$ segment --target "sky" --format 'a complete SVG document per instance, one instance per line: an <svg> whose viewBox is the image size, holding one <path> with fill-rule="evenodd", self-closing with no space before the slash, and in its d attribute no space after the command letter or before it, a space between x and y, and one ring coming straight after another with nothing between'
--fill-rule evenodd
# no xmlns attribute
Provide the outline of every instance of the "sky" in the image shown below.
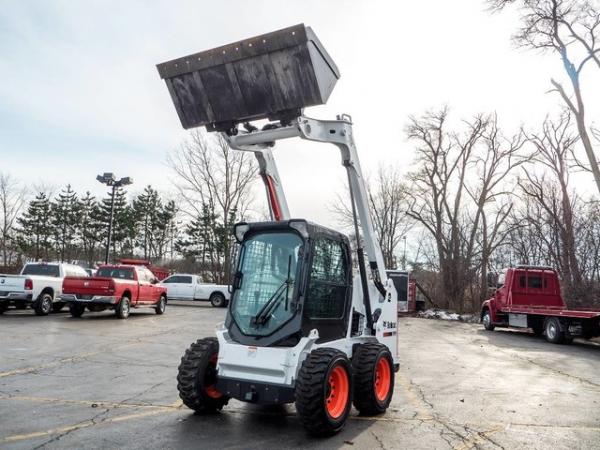
<svg viewBox="0 0 600 450"><path fill-rule="evenodd" d="M510 39L518 23L515 11L490 15L483 0L360 1L308 0L287 3L280 0L228 1L70 1L0 0L0 169L31 185L73 186L76 191L102 195L105 189L94 179L98 173L109 172L134 178L130 193L141 192L148 183L165 193L173 192L174 173L167 166L166 157L188 134L182 129L165 86L154 67L158 63L299 23L311 26L340 69L342 75L326 105L306 109L306 116L329 119L340 113L351 114L363 170L373 174L379 165L397 165L405 172L410 169L413 156L412 144L405 139L404 128L410 116L448 105L455 120L495 111L507 132L516 131L521 124L537 125L560 103L554 94L548 94L550 77L565 79L557 58L515 48ZM328 206L343 189L345 176L336 147L295 140L279 144L275 151L292 215L330 225L335 223ZM591 111L590 118L598 118L598 111ZM584 189L593 185L585 179Z"/></svg>

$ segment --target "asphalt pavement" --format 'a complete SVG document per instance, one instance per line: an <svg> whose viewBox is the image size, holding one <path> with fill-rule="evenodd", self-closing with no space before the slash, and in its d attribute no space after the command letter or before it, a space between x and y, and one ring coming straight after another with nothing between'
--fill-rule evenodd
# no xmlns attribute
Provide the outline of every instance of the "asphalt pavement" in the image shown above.
<svg viewBox="0 0 600 450"><path fill-rule="evenodd" d="M557 346L522 332L505 331L485 332L479 325L412 318L399 318L399 344L400 364L392 406L384 416L361 417L354 411L344 431L328 439L314 439L304 432L292 406L268 408L231 401L220 414L199 417L180 404L176 387L177 365L182 354L193 340L210 335L226 313L205 303L170 304L162 317L149 310L134 311L128 320L116 320L111 312L85 314L81 319L72 319L67 312L38 318L30 311L11 311L0 317L0 449L68 448L79 449L115 448L144 449L230 448L237 449L305 448L400 449L523 449L600 449L600 344L580 340L569 346Z"/></svg>

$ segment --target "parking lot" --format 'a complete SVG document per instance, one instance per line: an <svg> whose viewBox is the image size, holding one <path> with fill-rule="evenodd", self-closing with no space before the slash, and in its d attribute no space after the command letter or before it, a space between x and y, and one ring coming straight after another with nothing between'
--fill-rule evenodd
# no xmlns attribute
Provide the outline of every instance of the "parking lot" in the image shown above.
<svg viewBox="0 0 600 450"><path fill-rule="evenodd" d="M400 363L392 406L386 415L373 418L353 416L342 433L324 440L306 436L291 404L285 408L267 408L231 401L219 415L195 416L178 399L175 379L180 355L194 339L212 334L213 327L224 318L225 310L198 303L170 305L162 317L149 310L134 312L128 320L116 320L111 313L88 314L75 320L66 312L38 318L29 311L11 311L0 318L0 449L62 448L350 448L436 448L440 449L501 448L598 448L600 444L600 344L578 340L573 346L552 346L540 338L509 331L484 332L479 325L410 318L399 318Z"/></svg>

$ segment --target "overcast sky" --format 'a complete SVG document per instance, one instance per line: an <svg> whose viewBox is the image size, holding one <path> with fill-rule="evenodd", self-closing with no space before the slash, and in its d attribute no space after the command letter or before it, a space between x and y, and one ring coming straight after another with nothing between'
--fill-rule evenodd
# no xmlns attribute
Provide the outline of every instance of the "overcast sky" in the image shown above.
<svg viewBox="0 0 600 450"><path fill-rule="evenodd" d="M556 111L558 99L548 92L550 77L564 78L557 58L515 49L509 40L517 24L515 13L490 15L481 0L361 1L162 1L50 1L0 0L0 169L29 183L72 184L77 191L90 190L99 195L104 191L94 177L105 170L134 177L133 193L150 183L163 191L171 191L172 174L165 163L167 153L185 138L164 83L158 75L154 64L302 22L311 26L338 65L342 75L326 106L307 109L306 115L329 119L342 112L353 115L359 152L364 170L374 172L379 164L398 164L407 171L413 155L410 143L405 141L403 129L409 115L448 104L456 118L497 110L502 126L515 131L521 123L538 125L549 111ZM332 225L326 206L345 180L336 148L297 141L281 144L276 152L292 215Z"/></svg>

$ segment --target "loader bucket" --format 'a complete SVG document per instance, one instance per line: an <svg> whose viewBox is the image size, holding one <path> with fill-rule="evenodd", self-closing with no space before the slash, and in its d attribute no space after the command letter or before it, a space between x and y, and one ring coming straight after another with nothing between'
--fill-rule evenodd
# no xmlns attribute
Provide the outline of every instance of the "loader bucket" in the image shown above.
<svg viewBox="0 0 600 450"><path fill-rule="evenodd" d="M166 83L182 125L186 129L205 125L209 131L220 131L229 130L239 123L266 118L287 121L300 115L302 108L326 103L340 74L335 64L311 29L301 24L156 65L160 75Z"/></svg>

